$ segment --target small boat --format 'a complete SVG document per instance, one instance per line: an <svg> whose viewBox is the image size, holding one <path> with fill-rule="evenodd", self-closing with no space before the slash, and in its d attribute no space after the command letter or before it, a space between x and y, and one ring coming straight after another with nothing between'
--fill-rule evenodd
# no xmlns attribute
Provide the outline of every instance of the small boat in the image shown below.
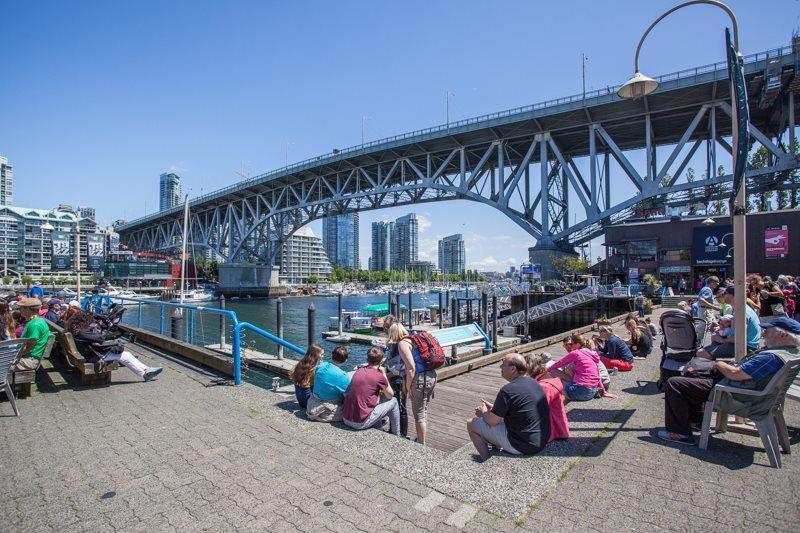
<svg viewBox="0 0 800 533"><path fill-rule="evenodd" d="M348 332L362 334L372 334L372 328L371 323L372 317L366 316L360 316L360 311L342 311L342 329ZM338 330L338 316L331 316L329 326L331 330Z"/></svg>
<svg viewBox="0 0 800 533"><path fill-rule="evenodd" d="M351 342L352 338L349 336L343 334L341 335L337 335L329 337L328 336L325 340L335 343L347 343Z"/></svg>
<svg viewBox="0 0 800 533"><path fill-rule="evenodd" d="M186 303L193 303L206 301L210 301L216 299L213 293L206 292L201 289L192 289L183 293L183 301ZM173 299L173 300L181 301L181 291L177 291Z"/></svg>

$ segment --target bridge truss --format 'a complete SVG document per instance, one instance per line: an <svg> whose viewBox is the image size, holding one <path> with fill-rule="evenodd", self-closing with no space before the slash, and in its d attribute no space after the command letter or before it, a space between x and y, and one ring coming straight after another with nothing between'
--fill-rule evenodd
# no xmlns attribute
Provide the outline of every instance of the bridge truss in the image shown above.
<svg viewBox="0 0 800 533"><path fill-rule="evenodd" d="M714 171L721 164L730 169L730 107L725 63L721 63L662 77L660 90L636 102L617 98L614 88L483 117L377 142L299 163L190 201L190 244L210 248L224 261L274 264L284 242L299 228L316 219L353 212L457 199L473 201L498 209L539 243L570 249L601 234L605 225L631 218L639 208L663 208L726 199L730 193L731 176ZM796 53L789 47L747 57L745 66L752 121L749 133L755 147L763 146L769 154L767 166L747 169L749 192L798 188L792 177L800 163L784 146L783 134L793 135ZM135 251L167 250L179 246L182 232L181 208L173 208L118 227L123 242ZM685 171L698 152L705 155L705 174L692 182ZM662 163L657 157L668 153Z"/></svg>

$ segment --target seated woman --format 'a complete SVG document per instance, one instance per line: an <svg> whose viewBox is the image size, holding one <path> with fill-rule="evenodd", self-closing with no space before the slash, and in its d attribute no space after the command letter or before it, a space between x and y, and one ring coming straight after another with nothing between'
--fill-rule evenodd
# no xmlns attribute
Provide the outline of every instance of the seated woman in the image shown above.
<svg viewBox="0 0 800 533"><path fill-rule="evenodd" d="M89 362L110 361L117 361L145 381L149 381L162 372L162 367L149 367L140 361L131 353L123 349L123 345L117 340L107 342L103 332L96 323L91 312L79 311L72 316L66 326L67 331L72 335L79 353Z"/></svg>
<svg viewBox="0 0 800 533"><path fill-rule="evenodd" d="M568 365L572 365L573 370L571 380L560 376L564 383L564 394L570 401L587 401L593 399L598 393L604 391L604 387L600 377L597 363L600 359L597 353L584 346L588 343L581 334L572 334L570 337L572 350L564 357L551 365L549 369L552 375L555 371Z"/></svg>
<svg viewBox="0 0 800 533"><path fill-rule="evenodd" d="M538 382L544 391L546 396L549 408L550 430L550 436L548 442L558 439L565 439L569 437L569 425L564 404L563 395L563 384L561 379L555 378L548 378L546 366L547 362L551 359L549 353L539 353L535 354L529 354L525 356L527 367L527 374Z"/></svg>
<svg viewBox="0 0 800 533"><path fill-rule="evenodd" d="M338 346L332 351L332 362L322 362L316 369L311 396L308 400L306 414L310 420L325 422L337 422L342 420L342 406L344 395L350 384L350 377L341 367L348 359L349 353L346 347Z"/></svg>
<svg viewBox="0 0 800 533"><path fill-rule="evenodd" d="M292 370L289 377L294 383L296 397L300 408L305 410L309 399L312 393L315 372L317 367L320 363L325 350L318 344L311 344L308 348L306 353L298 362Z"/></svg>
<svg viewBox="0 0 800 533"><path fill-rule="evenodd" d="M613 333L613 329L609 326L599 326L599 339L603 341L603 345L598 350L601 360L607 368L616 368L618 371L625 372L632 370L634 366L634 359L630 349L626 343Z"/></svg>
<svg viewBox="0 0 800 533"><path fill-rule="evenodd" d="M610 375L606 367L601 360L597 361L598 372L605 391L609 390L611 383ZM550 374L568 381L572 381L573 370L573 366L569 364L564 367L553 370ZM573 351L573 343L572 336L568 335L561 341L566 353ZM592 339L584 336L583 339L585 343L583 347L597 353L596 346Z"/></svg>
<svg viewBox="0 0 800 533"><path fill-rule="evenodd" d="M626 328L630 334L630 338L626 341L625 341L634 357L644 358L652 351L652 339L648 331L646 332L641 328L635 319L628 319L625 324Z"/></svg>
<svg viewBox="0 0 800 533"><path fill-rule="evenodd" d="M384 418L388 415L391 423L391 431L395 436L400 436L400 418L399 407L382 365L384 361L384 354L381 349L374 347L367 352L367 366L358 368L353 375L343 403L342 412L343 420L346 425L354 429L359 430L380 426Z"/></svg>

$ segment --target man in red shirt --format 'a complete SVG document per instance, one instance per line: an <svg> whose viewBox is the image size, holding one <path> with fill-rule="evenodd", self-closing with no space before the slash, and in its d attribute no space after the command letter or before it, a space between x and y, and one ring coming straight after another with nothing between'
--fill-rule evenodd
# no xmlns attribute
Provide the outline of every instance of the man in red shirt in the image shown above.
<svg viewBox="0 0 800 533"><path fill-rule="evenodd" d="M400 432L399 407L393 391L390 386L384 370L381 366L384 360L383 350L373 346L368 352L367 357L368 366L360 368L354 373L344 399L342 411L343 420L346 425L357 430L367 429L376 426L388 415L390 419L392 433L399 436ZM380 402L381 397L386 401Z"/></svg>

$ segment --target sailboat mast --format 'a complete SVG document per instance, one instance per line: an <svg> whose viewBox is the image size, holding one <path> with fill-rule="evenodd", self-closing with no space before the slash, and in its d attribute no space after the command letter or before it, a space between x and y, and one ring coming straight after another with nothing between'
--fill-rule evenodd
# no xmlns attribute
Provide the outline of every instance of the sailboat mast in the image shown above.
<svg viewBox="0 0 800 533"><path fill-rule="evenodd" d="M183 228L182 243L181 266L181 274L179 298L179 303L183 305L185 296L185 285L187 246L187 241L189 217L189 209L188 194L185 197L184 215Z"/></svg>

